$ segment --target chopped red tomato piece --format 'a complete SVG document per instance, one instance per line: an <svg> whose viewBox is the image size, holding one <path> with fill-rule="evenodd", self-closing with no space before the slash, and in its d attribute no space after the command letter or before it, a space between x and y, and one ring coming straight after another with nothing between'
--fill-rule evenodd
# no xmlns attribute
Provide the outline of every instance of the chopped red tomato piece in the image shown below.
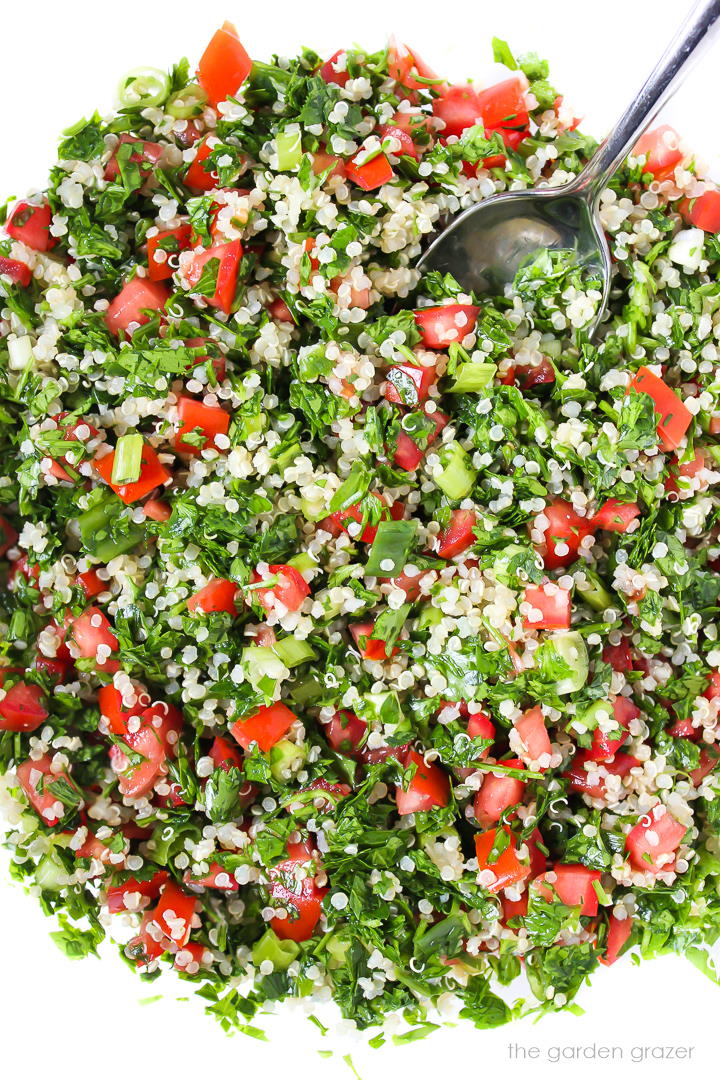
<svg viewBox="0 0 720 1080"><path fill-rule="evenodd" d="M100 579L96 570L92 568L77 575L77 583L83 590L86 599L90 599L100 594L107 588L107 584Z"/></svg>
<svg viewBox="0 0 720 1080"><path fill-rule="evenodd" d="M591 520L592 527L607 531L623 533L627 531L630 524L640 517L640 508L637 504L622 502L614 498L610 498L600 507Z"/></svg>
<svg viewBox="0 0 720 1080"><path fill-rule="evenodd" d="M660 415L656 425L662 447L666 450L676 450L682 441L692 420L692 415L676 392L661 379L644 366L639 368L637 373L630 383L629 390L647 393L653 400L656 413Z"/></svg>
<svg viewBox="0 0 720 1080"><path fill-rule="evenodd" d="M108 887L106 903L109 913L120 913L129 910L137 910L138 897L151 900L157 899L163 886L167 884L169 877L168 872L164 870L157 870L149 880L138 881L135 877L129 877L121 884Z"/></svg>
<svg viewBox="0 0 720 1080"><path fill-rule="evenodd" d="M542 556L545 569L554 569L567 566L576 561L579 556L581 542L592 533L592 524L590 520L579 515L570 503L562 499L556 499L545 507L543 514L548 522L544 532L544 550Z"/></svg>
<svg viewBox="0 0 720 1080"><path fill-rule="evenodd" d="M417 768L406 789L401 785L396 785L396 801L398 814L402 816L412 813L427 811L437 807L443 807L447 805L450 789L448 776L439 765L426 763L422 755L412 749L402 763L405 770L413 765Z"/></svg>
<svg viewBox="0 0 720 1080"><path fill-rule="evenodd" d="M280 702L276 702L269 706L262 706L253 714L234 723L230 729L231 734L244 749L248 750L252 743L256 743L265 754L279 741L286 735L297 718L293 712Z"/></svg>
<svg viewBox="0 0 720 1080"><path fill-rule="evenodd" d="M691 771L689 775L694 786L698 786L707 775L714 771L720 759L715 753L707 749L701 749L698 767Z"/></svg>
<svg viewBox="0 0 720 1080"><path fill-rule="evenodd" d="M362 525L364 515L360 504L355 504L343 510L330 514L330 520L341 530L347 533L354 539L364 543L373 543L377 533L377 523L373 524L367 523L362 527L357 527ZM390 516L389 509L376 492L372 493L381 505L380 514L378 520L387 520Z"/></svg>
<svg viewBox="0 0 720 1080"><path fill-rule="evenodd" d="M24 201L17 204L5 225L6 232L14 239L37 251L44 252L51 250L57 242L51 235L49 230L52 223L52 212L47 200L38 206Z"/></svg>
<svg viewBox="0 0 720 1080"><path fill-rule="evenodd" d="M210 163L206 166L203 164L213 152L213 147L209 142L209 136L204 138L197 148L196 153L186 172L184 182L186 187L195 192L200 193L212 190L219 186L219 176Z"/></svg>
<svg viewBox="0 0 720 1080"><path fill-rule="evenodd" d="M163 743L157 732L150 726L144 725L135 732L128 732L123 735L123 740L134 755L139 755L141 760L128 757L119 745L113 745L110 749L110 764L117 776L120 793L130 799L138 799L152 791L157 780L164 772L166 753Z"/></svg>
<svg viewBox="0 0 720 1080"><path fill-rule="evenodd" d="M481 826L486 827L499 821L505 812L522 801L526 785L522 780L504 773L486 772L482 784L474 799L474 814ZM498 762L498 765L519 770L524 769L524 764L519 758Z"/></svg>
<svg viewBox="0 0 720 1080"><path fill-rule="evenodd" d="M514 729L519 737L529 760L535 762L552 754L551 744L541 706L535 706L522 714L514 723Z"/></svg>
<svg viewBox="0 0 720 1080"><path fill-rule="evenodd" d="M110 622L98 606L90 606L81 615L70 620L69 625L69 638L74 644L77 657L96 660L97 669L111 673L118 669L117 662L109 659L110 655L118 650L118 639L112 631Z"/></svg>
<svg viewBox="0 0 720 1080"><path fill-rule="evenodd" d="M52 827L58 824L65 814L65 808L62 802L51 789L55 783L64 782L74 788L75 786L66 772L54 770L51 755L45 754L39 760L27 759L16 767L17 779L29 802L45 824Z"/></svg>
<svg viewBox="0 0 720 1080"><path fill-rule="evenodd" d="M643 816L626 837L626 847L631 863L636 870L657 873L674 865L676 851L685 835L686 827L678 822L662 805L658 805L651 811Z"/></svg>
<svg viewBox="0 0 720 1080"><path fill-rule="evenodd" d="M352 159L346 161L345 166L346 176L364 191L376 190L393 179L395 174L386 155L381 153L363 164L358 164Z"/></svg>
<svg viewBox="0 0 720 1080"><path fill-rule="evenodd" d="M187 602L188 609L192 612L198 611L202 614L208 614L216 612L226 612L232 615L237 615L237 603L238 587L235 582L225 579L213 578L201 589L190 597Z"/></svg>
<svg viewBox="0 0 720 1080"><path fill-rule="evenodd" d="M388 45L388 73L391 78L407 89L413 90L427 87L429 81L437 81L434 73L420 57L406 45L398 41L395 37L391 36ZM412 75L413 69L417 73Z"/></svg>
<svg viewBox="0 0 720 1080"><path fill-rule="evenodd" d="M153 489L164 484L170 479L171 475L159 459L155 450L144 442L141 454L141 471L137 480L123 484L115 484L112 480L113 463L115 458L115 451L94 460L95 469L100 476L127 505L139 500L150 493Z"/></svg>
<svg viewBox="0 0 720 1080"><path fill-rule="evenodd" d="M277 321L295 325L295 320L289 308L284 300L280 297L276 297L268 306L268 312L271 318Z"/></svg>
<svg viewBox="0 0 720 1080"><path fill-rule="evenodd" d="M525 95L528 83L524 75L518 73L478 93L479 109L486 131L492 132L499 131L506 144L515 147L529 132L529 116Z"/></svg>
<svg viewBox="0 0 720 1080"><path fill-rule="evenodd" d="M340 86L345 86L350 76L345 65L345 61L339 61L346 56L346 50L340 48L327 60L320 67L318 73L323 80L327 83L334 83Z"/></svg>
<svg viewBox="0 0 720 1080"><path fill-rule="evenodd" d="M435 442L440 432L449 421L449 417L436 408L433 412L424 411L426 416L434 425L434 430L426 432L426 444L424 448L419 446L417 442L401 428L398 434L393 456L393 463L409 472L417 469L421 462L427 449Z"/></svg>
<svg viewBox="0 0 720 1080"><path fill-rule="evenodd" d="M220 736L215 736L209 754L215 768L220 768L224 771L228 772L231 768L241 768L242 764L242 758L236 747Z"/></svg>
<svg viewBox="0 0 720 1080"><path fill-rule="evenodd" d="M159 161L163 151L163 146L159 143L141 139L128 133L124 133L119 136L118 145L105 167L104 176L105 180L115 180L120 174L120 166L118 160L118 155L123 144L132 144L132 150L128 159L129 163L138 165L143 178L149 174L153 165Z"/></svg>
<svg viewBox="0 0 720 1080"><path fill-rule="evenodd" d="M491 829L475 836L475 843L479 872L483 873L488 871L494 876L494 880L482 884L488 892L498 892L526 879L530 873L529 865L522 863L518 857L516 840L512 832L506 825L501 830ZM508 841L498 841L498 832L504 832ZM502 848L499 854L495 854L498 848Z"/></svg>
<svg viewBox="0 0 720 1080"><path fill-rule="evenodd" d="M392 138L398 141L400 145L399 149L395 151L389 151L397 156L408 156L419 161L420 154L411 137L406 131L399 127L394 125L385 125L379 129L379 137L383 140L388 138Z"/></svg>
<svg viewBox="0 0 720 1080"><path fill-rule="evenodd" d="M593 882L599 882L602 876L599 870L590 869L581 864L556 864L552 869L534 879L530 887L549 903L557 898L563 904L570 907L580 907L580 916L596 916L598 911L598 896Z"/></svg>
<svg viewBox="0 0 720 1080"><path fill-rule="evenodd" d="M692 199L683 199L678 207L685 221L706 232L715 233L720 232L720 189L710 189Z"/></svg>
<svg viewBox="0 0 720 1080"><path fill-rule="evenodd" d="M163 522L169 520L172 515L172 509L167 503L160 499L154 498L148 500L144 503L142 508L146 518L159 522Z"/></svg>
<svg viewBox="0 0 720 1080"><path fill-rule="evenodd" d="M279 939L301 942L309 939L313 934L322 914L322 899L328 890L316 884L316 865L305 845L289 845L290 858L277 864L269 870L270 883L269 888L272 905L285 910L286 918L275 916L269 923Z"/></svg>
<svg viewBox="0 0 720 1080"><path fill-rule="evenodd" d="M433 100L433 112L435 116L444 122L443 136L460 136L464 130L482 121L481 104L477 91L470 85L456 85L445 88L440 96Z"/></svg>
<svg viewBox="0 0 720 1080"><path fill-rule="evenodd" d="M198 81L207 94L209 103L214 107L236 94L240 87L248 77L252 68L252 61L239 39L237 31L232 23L226 21L220 29L213 35L200 60L197 73Z"/></svg>
<svg viewBox="0 0 720 1080"><path fill-rule="evenodd" d="M524 596L524 602L530 604L532 608L531 612L524 616L523 622L526 629L539 629L552 630L569 629L571 621L571 591L552 582L546 582L539 586L526 586Z"/></svg>
<svg viewBox="0 0 720 1080"><path fill-rule="evenodd" d="M163 311L170 294L166 285L143 278L134 277L124 285L120 292L111 302L105 314L105 322L110 332L118 336L128 331L129 326L133 324L142 325L148 322L152 316L145 313Z"/></svg>
<svg viewBox="0 0 720 1080"><path fill-rule="evenodd" d="M152 914L154 920L163 932L177 945L182 947L186 945L191 933L194 915L196 910L196 898L182 891L174 882L170 881L163 887L157 907Z"/></svg>
<svg viewBox="0 0 720 1080"><path fill-rule="evenodd" d="M225 868L215 861L210 861L208 873L195 876L190 871L186 872L183 879L185 884L192 886L217 889L223 891L236 891L239 887L238 882Z"/></svg>
<svg viewBox="0 0 720 1080"><path fill-rule="evenodd" d="M177 259L172 259L172 256L190 247L192 236L192 228L188 225L182 225L174 228L160 231L153 235L147 237L148 275L151 281L158 281L170 278L177 267Z"/></svg>
<svg viewBox="0 0 720 1080"><path fill-rule="evenodd" d="M348 628L354 640L362 659L385 662L388 657L386 641L379 639L371 638L375 625L375 620L366 622L350 624ZM394 656L399 651L397 646L393 646L389 655Z"/></svg>
<svg viewBox="0 0 720 1080"><path fill-rule="evenodd" d="M331 177L338 176L344 178L346 174L346 169L344 160L338 156L329 154L321 150L313 151L312 158L312 168L315 175L319 175L329 169L328 179Z"/></svg>
<svg viewBox="0 0 720 1080"><path fill-rule="evenodd" d="M412 408L426 401L430 390L436 379L436 369L434 365L430 366L407 364L398 364L389 368L386 374L386 380L383 392L386 399L390 402L407 406Z"/></svg>
<svg viewBox="0 0 720 1080"><path fill-rule="evenodd" d="M227 412L218 406L209 406L193 398L181 396L178 402L180 426L176 434L174 443L176 450L194 456L200 456L203 449L217 449L214 438L218 435L226 436L229 428L230 418ZM186 436L192 433L194 436L198 431L204 440L202 445L187 441Z"/></svg>
<svg viewBox="0 0 720 1080"><path fill-rule="evenodd" d="M701 472L707 465L705 454L702 449L696 451L692 459L679 463L676 456L671 463L669 476L665 479L665 489L670 493L678 493L680 489L679 479L691 479ZM689 490L689 485L684 485L684 490Z"/></svg>
<svg viewBox="0 0 720 1080"><path fill-rule="evenodd" d="M310 595L310 588L300 572L295 567L285 564L270 564L267 569L270 576L277 579L274 584L270 584L266 587L252 589L251 594L267 612L275 611L279 604L289 611L298 611L306 597ZM251 578L253 583L265 580L256 571Z"/></svg>
<svg viewBox="0 0 720 1080"><path fill-rule="evenodd" d="M8 690L0 700L0 731L8 731L28 733L36 730L47 718L49 714L45 706L45 696L40 686L34 684L18 681ZM0 688L3 684L5 671L0 669Z"/></svg>
<svg viewBox="0 0 720 1080"><path fill-rule="evenodd" d="M593 761L588 751L579 751L572 760L570 768L564 775L570 782L570 789L575 792L585 794L592 799L603 799L607 796L606 782L607 776L616 776L622 779L629 774L632 769L642 765L638 758L622 752L616 752L611 760L602 762Z"/></svg>
<svg viewBox="0 0 720 1080"><path fill-rule="evenodd" d="M101 716L106 720L108 728L114 734L124 736L128 731L128 725L133 718L139 718L143 710L149 703L149 694L138 684L134 684L135 694L135 700L131 705L125 705L123 694L111 683L100 688L98 692L97 698Z"/></svg>
<svg viewBox="0 0 720 1080"><path fill-rule="evenodd" d="M4 257L0 257L0 275L8 278L13 282L23 287L27 287L32 279L32 272L28 266L22 262Z"/></svg>
<svg viewBox="0 0 720 1080"><path fill-rule="evenodd" d="M602 654L602 660L610 665L614 671L626 672L634 669L634 660L630 647L624 638L619 644L613 645L609 644L604 647Z"/></svg>
<svg viewBox="0 0 720 1080"><path fill-rule="evenodd" d="M418 309L413 314L424 344L429 349L445 349L455 342L460 342L474 330L480 308L473 305L449 304Z"/></svg>
<svg viewBox="0 0 720 1080"><path fill-rule="evenodd" d="M352 757L358 753L367 733L368 724L347 709L336 712L323 729L328 742L333 749L344 755Z"/></svg>
<svg viewBox="0 0 720 1080"><path fill-rule="evenodd" d="M613 700L613 719L620 734L612 737L598 727L594 729L591 748L589 752L590 759L598 761L605 761L612 757L615 753L628 739L630 722L640 716L640 710L628 697L618 696Z"/></svg>
<svg viewBox="0 0 720 1080"><path fill-rule="evenodd" d="M682 161L684 156L679 146L679 135L670 125L661 125L656 128L643 134L635 145L632 152L635 157L645 156L645 171L651 173L655 179L666 179L673 173L676 166Z"/></svg>
<svg viewBox="0 0 720 1080"><path fill-rule="evenodd" d="M141 714L142 726L151 728L160 741L167 756L172 757L176 755L179 738L184 722L183 714L175 705L165 702L156 702L148 707L144 708Z"/></svg>
<svg viewBox="0 0 720 1080"><path fill-rule="evenodd" d="M622 949L632 934L633 924L633 918L618 919L615 915L611 915L608 922L608 930L604 956L600 958L600 962L607 966L611 965L617 960Z"/></svg>
<svg viewBox="0 0 720 1080"><path fill-rule="evenodd" d="M472 738L480 738L486 740L494 740L496 735L496 730L495 726L489 717L483 712L479 712L469 715L467 729L468 735ZM481 751L477 760L485 760L489 755L491 748L490 744Z"/></svg>
<svg viewBox="0 0 720 1080"><path fill-rule="evenodd" d="M475 542L474 528L476 523L476 514L474 510L467 510L457 509L452 511L449 524L440 535L438 551L438 556L445 559L450 559L469 549Z"/></svg>
<svg viewBox="0 0 720 1080"><path fill-rule="evenodd" d="M235 295L239 267L243 252L242 246L239 240L234 240L227 243L218 244L195 255L191 264L185 271L185 277L192 288L199 283L206 265L210 260L217 260L218 264L216 273L214 293L207 298L210 304L220 309L226 314L230 314Z"/></svg>
<svg viewBox="0 0 720 1080"><path fill-rule="evenodd" d="M17 532L6 518L0 515L0 557L6 554L10 547L14 545L18 538Z"/></svg>

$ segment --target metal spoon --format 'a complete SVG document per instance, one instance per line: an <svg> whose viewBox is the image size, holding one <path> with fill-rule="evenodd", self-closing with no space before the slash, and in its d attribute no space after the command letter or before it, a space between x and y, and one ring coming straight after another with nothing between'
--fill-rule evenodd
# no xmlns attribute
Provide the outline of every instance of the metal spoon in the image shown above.
<svg viewBox="0 0 720 1080"><path fill-rule="evenodd" d="M544 187L495 195L461 213L429 246L416 265L423 271L449 272L463 287L476 292L502 292L503 286L512 281L520 265L544 248L575 250L578 262L602 277L604 294L597 315L587 329L593 335L606 313L611 281L611 254L598 212L600 193L644 130L680 84L720 16L720 0L699 0L640 90L582 172L570 183L558 188Z"/></svg>

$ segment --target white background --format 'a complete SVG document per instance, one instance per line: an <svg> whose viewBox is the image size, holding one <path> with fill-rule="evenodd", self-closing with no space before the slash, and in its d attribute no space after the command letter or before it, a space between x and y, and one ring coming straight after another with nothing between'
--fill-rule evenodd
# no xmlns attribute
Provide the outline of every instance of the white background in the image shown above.
<svg viewBox="0 0 720 1080"><path fill-rule="evenodd" d="M715 1065L720 991L680 957L636 966L627 960L599 973L578 999L586 1011L583 1017L560 1014L535 1025L529 1021L487 1033L459 1027L408 1047L367 1050L362 1043L344 1043L330 1060L317 1055L328 1044L314 1027L286 1011L273 1022L270 1043L225 1036L195 1001L173 1001L174 981L162 1001L141 1006L138 1001L167 988L164 980L145 987L115 957L72 963L64 957L47 936L50 924L21 889L9 885L0 866L0 1035L3 1045L3 1076L33 1077L49 1071L57 1080L118 1079L138 1075L231 1077L257 1070L295 1078L353 1077L342 1056L349 1052L362 1079L394 1077L399 1071L421 1080L452 1068L472 1078L487 1072L509 1078L555 1076L684 1077L697 1070L706 1076ZM226 18L235 22L250 54L264 60L272 51L288 55L304 43L327 55L354 42L377 50L391 31L415 48L441 74L459 80L482 76L491 66L490 38L505 37L517 52L533 50L550 59L552 79L592 133L602 134L637 87L689 4L689 0L603 0L506 0L501 4L455 0L454 4L365 0L358 4L288 0L257 4L179 0L124 0L120 3L10 0L3 10L0 31L0 98L3 108L0 154L2 198L43 185L46 169L53 161L57 134L81 116L111 107L117 79L129 68L144 64L166 67L185 53L194 64L215 28ZM720 44L696 69L664 115L711 164L720 158L716 81ZM623 1061L552 1064L553 1048L592 1048L593 1044L620 1047ZM694 1046L691 1063L634 1063L631 1050L639 1046ZM540 1049L541 1058L519 1064L509 1058L509 1042Z"/></svg>

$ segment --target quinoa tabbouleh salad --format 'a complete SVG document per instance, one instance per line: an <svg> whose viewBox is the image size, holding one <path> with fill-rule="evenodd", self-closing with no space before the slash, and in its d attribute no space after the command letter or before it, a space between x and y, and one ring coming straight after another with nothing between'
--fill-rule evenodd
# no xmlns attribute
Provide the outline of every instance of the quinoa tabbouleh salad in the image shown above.
<svg viewBox="0 0 720 1080"><path fill-rule="evenodd" d="M336 1003L346 1022L363 1029L388 1022L400 1042L459 1015L482 1027L569 1005L589 973L627 951L685 953L714 978L710 949L720 931L719 611L720 583L720 196L667 125L646 134L602 196L601 214L615 257L610 312L596 341L586 335L601 291L570 251L538 252L502 298L469 296L452 277L412 269L426 238L452 214L498 191L569 181L595 150L534 54L516 60L505 42L493 42L505 75L491 85L448 85L404 44L252 63L230 23L214 35L198 65L130 72L113 116L85 118L63 136L46 190L6 206L0 252L1 562L0 787L14 874L60 923L53 937L71 957L92 954L107 933L146 980L174 967L227 1028L256 1032L255 1013L286 997Z"/></svg>

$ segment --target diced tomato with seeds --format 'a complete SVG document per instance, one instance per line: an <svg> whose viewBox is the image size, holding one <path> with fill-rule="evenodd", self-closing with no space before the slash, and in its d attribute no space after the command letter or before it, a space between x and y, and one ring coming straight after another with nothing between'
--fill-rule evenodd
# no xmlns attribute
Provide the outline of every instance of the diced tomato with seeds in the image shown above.
<svg viewBox="0 0 720 1080"><path fill-rule="evenodd" d="M128 133L124 133L119 136L118 146L107 163L104 173L104 178L110 181L115 180L120 174L120 166L118 160L118 152L123 144L133 144L133 150L129 158L129 162L139 166L141 174L144 178L150 173L151 169L160 159L164 149L161 144L139 138Z"/></svg>
<svg viewBox="0 0 720 1080"><path fill-rule="evenodd" d="M646 156L644 170L652 174L655 179L666 179L673 173L676 166L682 162L684 156L679 146L679 134L669 125L664 124L643 134L633 148L632 152L635 157Z"/></svg>
<svg viewBox="0 0 720 1080"><path fill-rule="evenodd" d="M618 696L613 700L613 718L621 734L612 737L598 728L594 729L589 755L592 760L605 761L612 757L616 752L627 740L629 736L629 726L632 721L640 716L640 710L628 697Z"/></svg>
<svg viewBox="0 0 720 1080"><path fill-rule="evenodd" d="M30 283L32 279L32 271L26 264L20 261L4 257L0 257L0 276L8 277L13 282L23 287L27 287Z"/></svg>
<svg viewBox="0 0 720 1080"><path fill-rule="evenodd" d="M526 629L560 630L569 628L571 623L571 591L554 583L547 583L539 586L529 585L525 587L524 601L532 606L532 612L524 616L523 622Z"/></svg>
<svg viewBox="0 0 720 1080"><path fill-rule="evenodd" d="M646 367L641 366L629 385L629 390L648 394L653 400L655 411L659 416L657 423L657 431L662 446L666 451L676 450L681 443L692 420L692 415L676 392L661 379Z"/></svg>
<svg viewBox="0 0 720 1080"><path fill-rule="evenodd" d="M274 611L278 603L290 611L296 611L300 609L306 597L310 595L310 588L300 572L295 567L285 564L270 564L267 569L270 576L277 579L275 583L263 588L252 588L250 595L257 600L264 609L269 612ZM256 571L251 578L253 583L264 580Z"/></svg>
<svg viewBox="0 0 720 1080"><path fill-rule="evenodd" d="M160 281L172 277L173 272L177 269L177 260L171 261L171 256L176 254L190 247L192 239L192 230L190 225L182 225L169 229L160 231L153 235L147 237L148 275L151 281ZM163 252L165 257L159 256L159 252Z"/></svg>
<svg viewBox="0 0 720 1080"><path fill-rule="evenodd" d="M238 587L236 583L227 579L213 578L202 588L188 599L187 604L188 610L194 612L198 611L202 614L208 614L218 612L225 612L235 616L238 610L237 605Z"/></svg>
<svg viewBox="0 0 720 1080"><path fill-rule="evenodd" d="M22 681L18 681L0 698L0 731L9 731L27 733L35 731L48 717L45 695L40 686ZM3 684L5 672L0 668L0 688Z"/></svg>
<svg viewBox="0 0 720 1080"><path fill-rule="evenodd" d="M490 871L496 878L493 882L483 886L487 891L495 893L525 880L530 875L530 867L520 861L515 837L509 827L502 825L502 830L508 837L508 843L496 858L492 857L499 830L491 829L476 835L475 840L476 855L479 871Z"/></svg>
<svg viewBox="0 0 720 1080"><path fill-rule="evenodd" d="M147 495L157 487L162 486L171 478L171 474L160 461L156 451L148 443L143 443L141 454L141 470L138 479L124 484L117 484L112 481L112 475L115 451L94 460L94 466L98 474L127 505L136 502Z"/></svg>
<svg viewBox="0 0 720 1080"><path fill-rule="evenodd" d="M551 755L552 748L544 717L540 706L535 706L522 714L514 723L514 728L521 740L527 754L528 759L534 762L538 761L546 755Z"/></svg>
<svg viewBox="0 0 720 1080"><path fill-rule="evenodd" d="M386 380L383 393L386 399L391 403L404 405L412 408L426 401L430 390L436 380L436 366L431 366L407 364L398 364L390 367L386 374Z"/></svg>
<svg viewBox="0 0 720 1080"><path fill-rule="evenodd" d="M253 743L257 743L261 751L266 753L285 736L295 722L297 718L293 712L280 702L276 702L269 706L262 706L253 714L241 720L235 722L230 728L231 734L244 749L248 750Z"/></svg>
<svg viewBox="0 0 720 1080"><path fill-rule="evenodd" d="M345 166L346 177L363 190L368 191L375 190L394 179L394 173L386 154L380 153L369 161L359 165L352 159L346 161Z"/></svg>
<svg viewBox="0 0 720 1080"><path fill-rule="evenodd" d="M459 136L468 128L482 121L481 103L477 91L470 85L455 85L445 88L441 94L433 100L433 112L435 116L444 122L443 136Z"/></svg>
<svg viewBox="0 0 720 1080"><path fill-rule="evenodd" d="M479 307L473 305L457 304L448 304L419 309L413 312L414 318L421 335L424 346L430 349L446 349L455 342L460 342L474 330L479 312Z"/></svg>
<svg viewBox="0 0 720 1080"><path fill-rule="evenodd" d="M403 763L403 768L408 769L412 764L417 768L406 789L401 785L395 786L397 813L402 816L413 813L428 811L436 807L446 807L449 798L450 788L449 778L442 768L435 763L426 763L422 755L412 749Z"/></svg>
<svg viewBox="0 0 720 1080"><path fill-rule="evenodd" d="M74 644L80 658L96 660L97 651L99 647L109 648L111 654L116 652L118 648L118 639L112 631L110 622L100 608L96 606L90 606L81 615L71 619L68 626L69 638ZM117 669L118 663L108 660L97 663L98 669L111 672Z"/></svg>
<svg viewBox="0 0 720 1080"><path fill-rule="evenodd" d="M471 510L456 509L452 511L449 524L440 535L439 547L437 553L440 558L451 559L469 549L476 541L474 530L477 519L475 511Z"/></svg>
<svg viewBox="0 0 720 1080"><path fill-rule="evenodd" d="M592 526L601 530L622 533L626 532L630 524L641 516L640 507L635 503L622 502L614 498L610 498L603 503L591 520Z"/></svg>
<svg viewBox="0 0 720 1080"><path fill-rule="evenodd" d="M323 726L325 737L332 748L343 755L352 757L357 755L367 734L368 726L366 722L348 710L340 710L335 713L329 722Z"/></svg>
<svg viewBox="0 0 720 1080"><path fill-rule="evenodd" d="M0 557L4 556L9 549L15 544L18 538L17 532L6 518L0 515Z"/></svg>
<svg viewBox="0 0 720 1080"><path fill-rule="evenodd" d="M169 879L168 871L158 869L149 880L139 881L133 877L128 877L121 885L108 886L106 906L110 913L121 913L130 910L125 902L138 893L142 898L152 900L157 899L161 890L167 883ZM136 910L134 906L131 910Z"/></svg>
<svg viewBox="0 0 720 1080"><path fill-rule="evenodd" d="M420 154L411 137L406 131L399 127L394 125L385 125L380 128L378 133L381 140L392 138L396 140L400 143L400 148L396 151L390 151L397 156L408 156L416 160L420 160Z"/></svg>
<svg viewBox="0 0 720 1080"><path fill-rule="evenodd" d="M184 182L186 187L195 192L200 193L215 189L219 184L219 177L210 162L206 167L203 163L209 158L213 151L213 146L210 145L207 135L198 146L193 160L190 164L185 175Z"/></svg>
<svg viewBox="0 0 720 1080"><path fill-rule="evenodd" d="M505 812L522 801L527 784L520 779L504 773L485 772L481 787L474 798L474 814L481 826L486 827L499 821ZM519 758L498 762L499 765L520 770L524 769L524 764Z"/></svg>
<svg viewBox="0 0 720 1080"><path fill-rule="evenodd" d="M414 602L420 595L421 591L420 582L426 571L418 569L417 573L411 574L404 571L392 579L383 579L381 580L391 582L394 588L402 590L408 602Z"/></svg>
<svg viewBox="0 0 720 1080"><path fill-rule="evenodd" d="M237 31L233 24L226 20L218 31L213 35L200 60L197 73L198 81L208 97L209 102L214 108L221 102L236 94L251 72L252 61L239 39Z"/></svg>
<svg viewBox="0 0 720 1080"><path fill-rule="evenodd" d="M233 768L242 768L242 758L236 747L221 736L215 736L209 752L209 755L215 768L219 768L226 772Z"/></svg>
<svg viewBox="0 0 720 1080"><path fill-rule="evenodd" d="M272 867L268 873L270 880L269 889L272 905L286 909L287 918L273 917L269 925L280 939L300 942L308 940L313 934L322 914L322 900L328 889L317 885L315 863L304 845L287 845L290 857Z"/></svg>
<svg viewBox="0 0 720 1080"><path fill-rule="evenodd" d="M191 288L199 283L205 265L211 260L218 260L217 276L213 295L207 298L209 303L229 315L234 301L239 267L243 252L240 240L232 241L215 245L195 255L189 266L185 269L184 274Z"/></svg>
<svg viewBox="0 0 720 1080"><path fill-rule="evenodd" d="M549 359L543 356L538 364L520 364L508 369L507 375L500 381L505 385L518 385L524 392L537 387L554 383L556 377L554 368Z"/></svg>
<svg viewBox="0 0 720 1080"><path fill-rule="evenodd" d="M581 864L556 864L551 870L534 879L530 887L545 900L551 902L557 898L563 904L569 907L580 907L580 915L594 917L598 911L598 896L593 884L600 881L602 875L599 870L590 869ZM554 878L550 882L547 878Z"/></svg>
<svg viewBox="0 0 720 1080"><path fill-rule="evenodd" d="M193 919L196 909L196 898L186 893L170 880L163 888L157 905L152 915L154 920L163 932L178 946L184 947L189 939L192 928Z"/></svg>
<svg viewBox="0 0 720 1080"><path fill-rule="evenodd" d="M327 60L320 67L318 73L323 80L327 83L334 83L340 86L345 86L350 76L346 68L338 68L339 58L346 54L346 50L340 48Z"/></svg>
<svg viewBox="0 0 720 1080"><path fill-rule="evenodd" d="M52 212L48 202L44 201L39 205L31 204L24 201L17 204L5 225L5 229L10 237L39 252L45 252L51 250L58 241L50 235L50 229L52 222Z"/></svg>
<svg viewBox="0 0 720 1080"><path fill-rule="evenodd" d="M123 740L134 755L140 755L141 761L134 763L117 744L110 747L110 757L111 767L117 776L120 793L130 799L137 799L148 794L153 789L158 778L163 775L167 756L163 743L158 733L151 726L143 725L135 732L128 732L123 736Z"/></svg>
<svg viewBox="0 0 720 1080"><path fill-rule="evenodd" d="M651 811L644 815L627 835L625 844L631 863L636 870L657 873L674 865L674 854L682 841L687 829L662 807L656 807Z"/></svg>
<svg viewBox="0 0 720 1080"><path fill-rule="evenodd" d="M145 311L154 312L163 311L170 294L166 285L144 278L134 277L124 285L120 292L111 302L105 314L105 321L109 331L118 336L128 331L128 327L132 324L142 325L148 322L152 316Z"/></svg>
<svg viewBox="0 0 720 1080"><path fill-rule="evenodd" d="M632 934L633 920L630 916L622 920L614 915L610 915L604 955L599 959L602 964L609 966L617 960L622 949Z"/></svg>
<svg viewBox="0 0 720 1080"><path fill-rule="evenodd" d="M15 771L19 783L33 808L45 824L51 827L57 825L64 815L65 809L61 801L50 789L51 784L62 781L73 786L70 778L65 771L55 772L52 767L52 758L48 753L36 760L28 759L17 766Z"/></svg>
<svg viewBox="0 0 720 1080"><path fill-rule="evenodd" d="M581 542L592 533L592 524L590 520L579 515L570 503L562 499L556 499L545 507L543 514L549 521L544 533L544 544L545 550L542 554L543 562L546 569L555 569L571 565L579 556Z"/></svg>
<svg viewBox="0 0 720 1080"><path fill-rule="evenodd" d="M371 638L375 625L375 620L366 622L350 624L348 628L353 638L362 659L385 662L388 657L386 641L379 639ZM389 655L394 657L399 651L397 646L393 646Z"/></svg>
<svg viewBox="0 0 720 1080"><path fill-rule="evenodd" d="M694 198L682 200L679 205L679 211L687 223L710 233L720 232L720 190L713 188Z"/></svg>
<svg viewBox="0 0 720 1080"><path fill-rule="evenodd" d="M203 449L217 449L214 438L218 435L227 435L231 418L226 411L218 406L209 406L193 398L181 396L178 401L178 410L180 425L174 440L175 449L191 456L200 456ZM198 428L205 441L202 446L186 441L185 436L196 433Z"/></svg>

